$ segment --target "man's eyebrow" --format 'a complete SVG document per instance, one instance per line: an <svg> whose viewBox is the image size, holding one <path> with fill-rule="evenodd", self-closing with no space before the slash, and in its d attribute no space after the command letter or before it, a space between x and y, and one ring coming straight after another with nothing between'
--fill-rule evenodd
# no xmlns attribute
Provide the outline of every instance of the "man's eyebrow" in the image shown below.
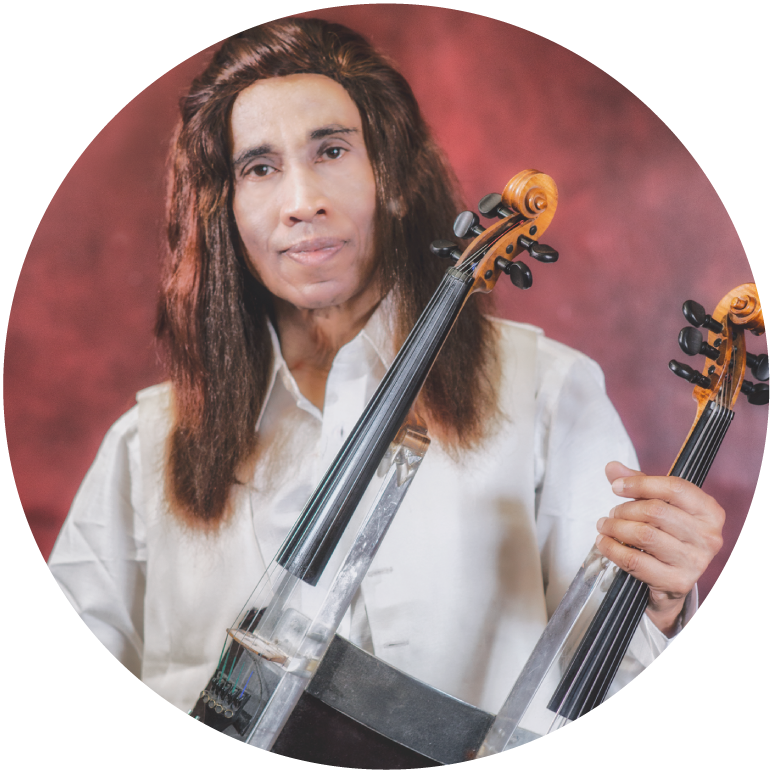
<svg viewBox="0 0 772 772"><path fill-rule="evenodd" d="M256 147L247 149L241 153L238 157L233 160L233 164L234 168L237 168L253 158L270 154L274 152L272 145L264 144Z"/></svg>
<svg viewBox="0 0 772 772"><path fill-rule="evenodd" d="M351 127L345 127L337 124L333 124L312 131L310 134L310 140L317 140L322 139L328 136L340 134L349 134L358 133L359 129Z"/></svg>
<svg viewBox="0 0 772 772"><path fill-rule="evenodd" d="M336 124L332 124L312 131L309 136L311 141L316 141L329 136L344 134L354 134L359 132L358 128L346 127ZM234 168L238 168L253 158L269 155L275 152L273 146L269 144L264 144L253 148L249 148L245 150L237 157L233 161Z"/></svg>

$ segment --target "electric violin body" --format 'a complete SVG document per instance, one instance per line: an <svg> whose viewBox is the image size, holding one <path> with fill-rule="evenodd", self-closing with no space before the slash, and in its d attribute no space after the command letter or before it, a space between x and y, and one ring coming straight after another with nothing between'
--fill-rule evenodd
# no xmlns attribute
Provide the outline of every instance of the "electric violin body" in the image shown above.
<svg viewBox="0 0 772 772"><path fill-rule="evenodd" d="M490 730L478 755L490 755L534 740L587 713L604 700L647 606L649 587L618 568L593 548L549 623ZM696 301L684 302L683 312L690 325L681 330L678 341L685 354L706 356L702 373L673 359L669 366L674 373L694 384L694 397L698 404L697 416L669 474L702 486L734 415L733 408L739 394L744 392L752 404L768 403L769 362L766 354L755 356L746 351L744 333L764 334L764 320L755 284L744 284L726 294L710 317ZM750 368L758 383L745 380L746 366ZM707 339L703 339L701 328L708 329Z"/></svg>
<svg viewBox="0 0 772 772"><path fill-rule="evenodd" d="M454 242L436 241L430 246L436 256L454 261L347 439L238 618L228 633L219 664L190 714L198 720L234 738L265 749L273 748L300 699L324 671L325 654L428 448L430 442L424 428L410 419L411 409L429 371L467 299L475 292L490 292L503 272L523 290L532 285L532 271L516 256L525 251L539 262L554 263L559 253L537 241L552 220L557 204L557 191L551 177L529 169L512 178L501 195L491 194L480 201L480 213L497 221L485 230L471 211L460 214L453 228L457 237L472 240L463 253ZM441 754L430 763L446 763L457 759ZM481 735L463 753L469 758L478 746ZM286 749L286 736L279 745Z"/></svg>

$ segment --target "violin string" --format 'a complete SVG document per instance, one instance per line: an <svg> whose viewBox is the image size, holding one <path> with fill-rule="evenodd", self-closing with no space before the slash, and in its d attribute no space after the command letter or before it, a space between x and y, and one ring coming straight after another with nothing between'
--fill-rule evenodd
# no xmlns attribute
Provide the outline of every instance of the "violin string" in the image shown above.
<svg viewBox="0 0 772 772"><path fill-rule="evenodd" d="M561 701L555 710L557 715L553 722L561 715L564 707L569 698L573 698L580 682L592 664L598 648L602 645L604 635L608 626L612 624L618 613L620 605L623 601L629 586L634 580L631 575L625 574L619 594L613 601L605 616L601 621L600 627L577 671L567 688ZM549 731L553 730L552 725Z"/></svg>
<svg viewBox="0 0 772 772"><path fill-rule="evenodd" d="M293 588L289 587L296 578L280 565L277 559L287 546L286 540L270 564L269 568L258 582L251 596L238 613L233 625L235 627L242 618L253 597L259 593L261 583L273 588L273 599L285 597ZM304 540L315 522L314 513L320 505L320 499L326 498L326 486L320 483L304 509L305 515L290 532L295 540L287 556L287 563L297 557L304 545ZM451 295L451 280L446 273L422 315L425 320L437 315L437 309L446 311L443 321L447 321L447 300ZM352 432L325 476L323 483L332 479L349 464L347 456L355 438ZM468 256L456 270L466 276L471 276L475 265L491 245L486 244ZM426 338L434 326L430 324L416 324L399 352L410 351L411 338ZM269 601L262 618L256 617L246 628L252 633L258 625L270 627L273 615L269 610L272 605ZM388 370L381 385L383 389L388 388L398 373L398 367L392 366ZM228 634L226 634L216 672L227 665ZM371 417L364 415L357 424L361 425ZM516 226L512 226L499 235L499 239ZM319 546L313 556L319 554ZM235 664L234 660L229 677Z"/></svg>
<svg viewBox="0 0 772 772"><path fill-rule="evenodd" d="M435 326L437 320L431 320L440 313L442 321L447 321L447 300L451 295L452 279L446 275L433 295L422 316L429 324L417 325L408 337L401 351L417 347L421 349L426 337ZM273 599L284 598L292 591L290 585L296 583L297 579L275 560L286 545L282 545L267 571L261 579L250 597L250 601L258 593L259 585L266 580L273 588ZM314 522L313 518L307 517L293 528L297 540L288 554L290 559L297 557L303 546L303 539L308 533ZM251 633L260 622L261 629L267 633L273 622L279 621L272 618L276 615L270 613L272 605L270 601L263 617L264 621L256 619L247 627ZM332 467L325 476L326 481L338 472L343 465L348 463L344 453L340 453ZM390 367L381 388L388 388L398 367ZM227 634L218 666L227 665L227 659L223 663L223 655L227 647L228 639ZM235 626L249 604L249 599L239 612L233 626ZM318 503L319 495L311 499L306 507L308 511L310 503ZM415 345L411 347L407 344L412 336ZM350 434L348 445L352 444ZM279 582L275 581L278 574ZM317 487L317 493L322 486Z"/></svg>
<svg viewBox="0 0 772 772"><path fill-rule="evenodd" d="M606 636L605 646L597 653L593 666L594 674L591 686L585 687L585 695L581 705L579 716L596 706L595 696L602 691L606 678L604 674L609 662L613 663L624 654L631 637L639 623L643 609L639 608L641 595L648 595L648 587L638 579L632 578L627 582L624 596L621 600L615 619L620 621L615 621L611 627L614 635Z"/></svg>
<svg viewBox="0 0 772 772"><path fill-rule="evenodd" d="M724 379L718 392L716 403L717 404L715 425L712 432L705 438L705 457L703 462L695 472L693 482L701 487L705 479L728 427L732 412L727 408L727 397L726 380Z"/></svg>
<svg viewBox="0 0 772 772"><path fill-rule="evenodd" d="M642 582L629 576L632 581L625 580L624 592L620 592L619 600L608 613L606 624L614 617L618 618L621 610L623 615L621 624L609 646L605 648L598 646L591 647L586 658L557 710L563 712L566 702L577 700L576 685L584 671L591 669L597 671L597 676L591 688L585 686L583 700L581 693L577 696L582 700L578 715L583 715L602 701L609 688L617 669L617 660L621 659L646 607L648 600L648 587ZM722 420L724 409L714 409L708 419L708 430L705 434L711 438L724 435L720 428L727 423ZM705 451L705 443L699 439L691 453L689 463L692 467L707 455L711 455L710 450ZM715 445L714 441L709 441L708 446ZM575 713L576 709L572 708L570 712ZM596 641L601 640L600 633Z"/></svg>
<svg viewBox="0 0 772 772"><path fill-rule="evenodd" d="M714 402L710 404L707 420L696 439L692 451L689 455L679 476L690 482L694 482L699 478L700 472L709 456L710 440L719 429L721 408L718 403Z"/></svg>
<svg viewBox="0 0 772 772"><path fill-rule="evenodd" d="M625 575L624 594L620 597L620 601L613 614L609 613L607 629L602 636L598 636L601 645L584 664L586 675L582 682L572 685L571 691L564 700L560 711L568 720L579 718L595 706L593 697L602 686L604 678L604 666L613 657L620 635L626 637L625 623L635 606L634 601L639 583L629 575Z"/></svg>
<svg viewBox="0 0 772 772"><path fill-rule="evenodd" d="M722 406L720 409L719 421L717 425L716 430L709 439L709 445L707 449L705 462L700 468L699 473L694 481L697 485L701 487L705 480L719 449L730 424L733 415L732 411Z"/></svg>
<svg viewBox="0 0 772 772"><path fill-rule="evenodd" d="M559 706L557 710L562 713L566 703L580 699L581 703L579 715L583 715L594 693L600 694L608 689L610 682L605 665L615 657L621 647L614 647L614 640L624 641L629 638L640 621L641 598L646 598L648 589L644 583L637 580L628 582L626 578L624 589L617 601L608 612L607 617L601 628L602 632L613 616L617 617L621 609L623 616L622 621L611 644L604 648L597 644L603 637L600 631ZM699 470L703 465L706 455L705 442L698 441L691 451L685 467L686 472L683 476L687 479L694 474L693 469ZM601 681L596 679L591 688L585 687L583 696L577 693L577 686L584 673L590 670L596 670ZM720 409L714 408L708 416L707 433L709 437L713 436L719 431L720 421L718 416ZM571 708L569 713L574 713L576 708ZM603 680L608 680L608 685Z"/></svg>
<svg viewBox="0 0 772 772"><path fill-rule="evenodd" d="M730 360L724 374L720 375L721 383L715 401L709 404L713 405L712 421L709 421L710 425L716 424L715 428L718 439L716 443L701 443L698 450L704 457L692 458L693 454L687 459L682 477L700 486L704 481L717 451L717 446L722 440L732 416L729 391L727 384L734 382L734 375L737 362L734 355L730 355ZM728 340L728 331L725 336Z"/></svg>
<svg viewBox="0 0 772 772"><path fill-rule="evenodd" d="M417 325L411 334L415 345L407 343L401 350L402 354L401 359L406 359L408 354L413 350L426 350L426 338L432 335L438 326L447 325L451 316L455 313L454 306L444 301L452 296L451 288L458 283L446 274L423 315L425 323ZM390 388L391 382L398 374L399 362L390 369L380 389ZM335 474L344 462L348 463L344 453L338 455L339 462L333 466L332 471L325 477L328 479ZM292 557L296 557L303 546L303 539L299 538L290 553ZM308 518L301 530L301 536L305 535L313 522L312 518ZM287 588L287 582L293 582L292 574L288 574L281 582L282 590ZM273 615L267 609L266 618L264 624L270 628ZM311 556L311 560L318 554L321 546L317 548ZM283 591L278 591L274 597L286 595Z"/></svg>
<svg viewBox="0 0 772 772"><path fill-rule="evenodd" d="M247 658L242 657L243 661L236 678L234 684L234 692L238 687L241 682L245 670L247 666L248 662ZM248 681L252 674L250 667L250 672Z"/></svg>
<svg viewBox="0 0 772 772"><path fill-rule="evenodd" d="M699 466L696 470L692 482L699 486L703 483L711 466L728 426L727 416L728 412L723 404L719 404L716 413L716 417L715 424L712 431L706 437L704 442L705 446L704 458Z"/></svg>
<svg viewBox="0 0 772 772"><path fill-rule="evenodd" d="M422 316L428 320L439 316L440 323L447 323L455 310L445 301L451 296L452 280L446 274ZM306 507L307 515L293 530L295 541L287 555L287 562L299 554L304 545L303 539L314 523L312 504L318 504L324 492L320 484L316 494ZM432 334L437 325L436 318L433 324L416 325L410 337L418 338L419 350L425 338ZM345 452L341 452L326 476L326 480L333 478L340 469L349 463ZM467 258L462 265L461 273L468 276L472 270L472 263L488 248L487 246L478 250ZM391 367L388 372L381 387L388 388L398 372L398 367ZM411 351L407 340L401 351ZM355 438L350 434L347 445L352 445ZM279 570L274 562L272 574ZM280 583L285 588L288 576ZM319 553L319 545L312 557ZM281 550L286 551L286 541Z"/></svg>
<svg viewBox="0 0 772 772"><path fill-rule="evenodd" d="M558 709L569 718L580 717L603 701L631 639L639 624L648 602L648 585L624 572L625 580L617 601L607 613L600 630L578 672ZM577 683L583 673L589 673L590 680L583 684ZM563 710L566 702L570 702L568 711ZM609 637L607 626L614 633Z"/></svg>
<svg viewBox="0 0 772 772"><path fill-rule="evenodd" d="M296 540L292 549L287 555L288 561L296 558L303 543L303 538L315 519L315 513L323 497L327 492L324 483L336 477L349 463L348 455L358 438L352 432L345 441L338 455L322 481L304 508L305 513L303 517L293 528L279 551L280 554L287 549L290 539ZM435 315L437 306L450 295L450 280L446 274L422 315L422 319L428 319ZM379 391L390 388L399 368L402 359L398 353L397 358L385 375L379 387ZM419 337L425 326L419 323L411 332L401 350L403 353ZM373 405L372 400L359 420L360 425L372 417Z"/></svg>
<svg viewBox="0 0 772 772"><path fill-rule="evenodd" d="M710 468L731 422L733 415L730 405L731 401L730 389L734 379L736 360L732 356L728 368L728 374L723 377L716 400L716 418L714 430L706 437L705 446L705 456L703 461L691 477L691 481L700 486L704 483Z"/></svg>
<svg viewBox="0 0 772 772"><path fill-rule="evenodd" d="M455 296L455 291L457 284L456 280L446 274L438 290L435 294L436 301L432 303L431 314L426 314L426 323L415 327L420 327L416 336L415 346L403 346L402 350L408 352L401 359L405 359L414 351L422 351L428 349L427 340L434 337L438 329L444 330L448 328L457 311L454 303L441 302L447 300L452 300ZM394 373L386 384L387 388L391 386L391 382L400 375L399 368L393 367L388 371ZM320 544L312 555L312 559L318 555L322 545Z"/></svg>
<svg viewBox="0 0 772 772"><path fill-rule="evenodd" d="M497 234L496 238L489 242L482 245L474 252L469 255L460 263L456 266L457 270L462 271L468 276L473 273L475 265L493 245L499 241L507 234L525 221L521 217L516 217L510 222L508 227Z"/></svg>
<svg viewBox="0 0 772 772"><path fill-rule="evenodd" d="M587 697L582 706L581 716L603 702L610 687L619 665L639 624L648 603L648 586L637 579L620 633L615 639L613 646L609 649L608 653L599 672L599 679L594 686L593 692L588 692Z"/></svg>
<svg viewBox="0 0 772 772"><path fill-rule="evenodd" d="M420 320L427 321L437 314L437 310L451 294L452 279L446 274L428 304L419 321L408 336L400 351L379 385L378 394L391 388L393 382L399 375L400 366L409 353L426 338L428 324L422 324ZM352 430L322 482L329 480L338 475L349 463L348 455L359 438ZM325 486L320 484L312 497L306 505L305 509L308 514L300 524L300 528L293 528L293 536L306 535L309 524L313 522L313 506L319 505L319 501L326 492ZM361 426L371 420L376 407L372 399L357 423ZM296 557L302 540L299 540L288 557ZM286 549L286 542L279 551Z"/></svg>
<svg viewBox="0 0 772 772"><path fill-rule="evenodd" d="M728 428L732 416L731 412L726 407L722 406L718 415L716 428L712 435L708 439L708 446L706 450L706 458L699 471L699 473L694 480L694 483L701 487L705 480Z"/></svg>
<svg viewBox="0 0 772 772"><path fill-rule="evenodd" d="M723 387L718 406L713 409L708 420L707 429L697 441L695 450L691 455L688 466L690 467L682 477L701 486L704 481L705 477L729 425L729 416L725 404L725 391ZM610 684L610 678L609 683L601 686L602 691L606 691ZM631 622L636 617L635 613L631 618ZM646 610L644 605L641 610ZM641 587L646 586L641 583Z"/></svg>
<svg viewBox="0 0 772 772"><path fill-rule="evenodd" d="M557 722L561 725L568 719L560 714L581 715L603 702L623 656L647 606L649 587L636 579L620 593L617 603L613 604L601 626L601 630L558 707L556 715L548 731L553 731ZM723 378L717 396L686 460L681 477L701 487L713 462L733 417L730 388L735 378ZM576 705L572 705L567 712L563 710L566 702L577 697L575 686L581 677L581 672L595 666L598 674L592 688L586 688L577 695L582 701L577 714ZM609 619L616 617L621 607L626 607L622 623L605 652L595 645L602 636L602 632ZM734 376L735 360L733 356L729 364L730 375Z"/></svg>
<svg viewBox="0 0 772 772"><path fill-rule="evenodd" d="M246 682L241 690L241 691L237 699L241 699L243 696L249 683L251 680L252 676L255 672L253 671L251 672L250 672Z"/></svg>

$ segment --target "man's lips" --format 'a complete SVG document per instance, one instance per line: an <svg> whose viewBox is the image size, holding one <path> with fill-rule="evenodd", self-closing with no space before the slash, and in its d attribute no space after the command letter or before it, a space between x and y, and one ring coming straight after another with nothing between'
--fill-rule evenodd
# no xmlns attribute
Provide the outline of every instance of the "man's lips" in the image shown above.
<svg viewBox="0 0 772 772"><path fill-rule="evenodd" d="M308 264L321 262L330 258L336 254L346 243L345 239L333 238L317 238L299 242L281 251L282 254L299 263Z"/></svg>

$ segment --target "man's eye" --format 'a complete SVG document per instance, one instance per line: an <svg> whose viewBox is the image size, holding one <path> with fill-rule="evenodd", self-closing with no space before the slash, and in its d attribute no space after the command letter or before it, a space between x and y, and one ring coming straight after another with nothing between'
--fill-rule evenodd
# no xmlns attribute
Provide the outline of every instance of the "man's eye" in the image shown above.
<svg viewBox="0 0 772 772"><path fill-rule="evenodd" d="M273 171L273 167L266 164L258 164L248 169L247 173L255 176L262 177L269 175Z"/></svg>
<svg viewBox="0 0 772 772"><path fill-rule="evenodd" d="M339 158L346 152L345 148L337 146L333 146L325 149L322 154L325 157L332 160L335 160Z"/></svg>

